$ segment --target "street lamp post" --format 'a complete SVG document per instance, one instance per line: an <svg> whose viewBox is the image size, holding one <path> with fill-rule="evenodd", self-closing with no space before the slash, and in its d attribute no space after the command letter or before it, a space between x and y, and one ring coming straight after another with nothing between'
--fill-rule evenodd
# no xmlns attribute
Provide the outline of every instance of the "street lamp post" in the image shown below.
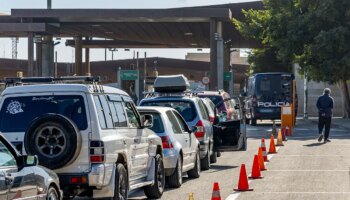
<svg viewBox="0 0 350 200"><path fill-rule="evenodd" d="M113 52L112 53L112 62L114 59L114 52L119 50L115 48L109 48L109 51Z"/></svg>

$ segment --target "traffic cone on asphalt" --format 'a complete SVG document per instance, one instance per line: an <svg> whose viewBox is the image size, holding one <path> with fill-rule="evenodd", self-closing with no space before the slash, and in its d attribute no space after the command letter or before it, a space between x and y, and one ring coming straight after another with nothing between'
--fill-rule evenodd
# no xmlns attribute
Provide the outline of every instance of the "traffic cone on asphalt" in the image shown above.
<svg viewBox="0 0 350 200"><path fill-rule="evenodd" d="M254 159L253 162L251 175L248 177L251 179L260 179L264 177L261 175L259 163L258 159L258 155L254 155Z"/></svg>
<svg viewBox="0 0 350 200"><path fill-rule="evenodd" d="M282 134L280 130L278 133L277 139L277 143L276 146L284 146L283 141Z"/></svg>
<svg viewBox="0 0 350 200"><path fill-rule="evenodd" d="M193 192L189 194L189 200L194 200L194 193Z"/></svg>
<svg viewBox="0 0 350 200"><path fill-rule="evenodd" d="M265 140L263 137L261 140L261 146L263 154L263 158L265 162L269 162L267 156L266 149Z"/></svg>
<svg viewBox="0 0 350 200"><path fill-rule="evenodd" d="M262 152L262 149L263 148L259 147L258 154L258 159L261 172L262 171L268 170L265 168L263 154Z"/></svg>
<svg viewBox="0 0 350 200"><path fill-rule="evenodd" d="M250 189L248 184L248 180L246 172L245 164L242 164L240 170L240 175L238 184L238 188L233 189L236 191L253 191L253 189Z"/></svg>
<svg viewBox="0 0 350 200"><path fill-rule="evenodd" d="M218 182L215 182L213 188L212 196L211 200L221 200L220 191Z"/></svg>
<svg viewBox="0 0 350 200"><path fill-rule="evenodd" d="M271 134L270 139L270 141L269 152L267 153L272 154L277 153L274 140L274 136Z"/></svg>

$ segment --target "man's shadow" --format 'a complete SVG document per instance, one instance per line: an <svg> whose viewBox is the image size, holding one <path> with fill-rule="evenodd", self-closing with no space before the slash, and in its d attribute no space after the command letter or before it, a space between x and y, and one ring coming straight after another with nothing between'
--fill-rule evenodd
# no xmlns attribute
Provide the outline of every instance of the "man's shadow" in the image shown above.
<svg viewBox="0 0 350 200"><path fill-rule="evenodd" d="M314 143L303 145L304 146L309 147L320 146L326 143L320 142L316 142L318 143Z"/></svg>

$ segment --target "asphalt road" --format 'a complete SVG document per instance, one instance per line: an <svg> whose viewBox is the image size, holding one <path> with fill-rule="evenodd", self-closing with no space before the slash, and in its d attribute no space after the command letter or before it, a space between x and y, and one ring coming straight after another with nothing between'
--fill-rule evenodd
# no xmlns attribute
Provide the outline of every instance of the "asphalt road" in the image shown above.
<svg viewBox="0 0 350 200"><path fill-rule="evenodd" d="M298 121L298 125L295 130L295 134L279 149L277 154L270 158L270 162L266 163L267 171L263 172L264 178L262 179L249 181L250 186L255 191L238 193L233 192L233 188L237 187L239 175L239 166L244 163L248 174L250 173L254 154L256 154L262 137L269 138L269 131L272 127L271 123L266 122L254 127L248 125L248 147L247 151L222 153L217 163L212 165L211 169L201 173L201 177L197 179L192 179L184 178L184 182L181 188L175 189L167 188L163 195L162 199L169 200L177 200L188 199L189 193L194 192L194 199L202 200L211 198L213 183L219 182L221 198L230 200L239 199L315 199L350 199L350 130L340 127L334 127L331 131L331 143L318 143L316 139L317 135L316 125L311 123L305 123L302 121ZM136 191L128 198L133 200L146 199L142 191ZM269 143L267 139L266 144L268 148Z"/></svg>

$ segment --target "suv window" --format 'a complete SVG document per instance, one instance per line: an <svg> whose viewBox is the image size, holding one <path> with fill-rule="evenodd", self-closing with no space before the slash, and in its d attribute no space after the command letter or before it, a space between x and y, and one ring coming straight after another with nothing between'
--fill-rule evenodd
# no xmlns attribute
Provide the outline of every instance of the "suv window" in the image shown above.
<svg viewBox="0 0 350 200"><path fill-rule="evenodd" d="M185 120L186 122L190 122L194 120L196 118L197 114L196 109L193 103L189 101L175 100L169 100L165 101L163 100L161 101L149 101L143 102L142 101L141 106L156 106L169 107L173 108L179 112Z"/></svg>
<svg viewBox="0 0 350 200"><path fill-rule="evenodd" d="M0 140L0 167L16 166L17 164L15 159L11 152L9 151L5 145L6 144L3 144Z"/></svg>
<svg viewBox="0 0 350 200"><path fill-rule="evenodd" d="M176 134L180 134L182 133L181 126L180 128L179 124L177 120L171 111L167 111L166 114L172 127L173 132Z"/></svg>
<svg viewBox="0 0 350 200"><path fill-rule="evenodd" d="M136 128L140 127L139 123L139 119L137 114L134 108L130 102L125 102L124 104L127 116L128 117L129 127Z"/></svg>
<svg viewBox="0 0 350 200"><path fill-rule="evenodd" d="M182 118L177 112L173 112L173 113L175 116L179 124L182 131L183 132L188 132L188 130L186 128L187 125Z"/></svg>
<svg viewBox="0 0 350 200"><path fill-rule="evenodd" d="M100 99L98 95L95 95L94 98L95 105L97 110L99 120L101 128L104 129L108 128L107 127L106 124L105 115L103 111L102 105Z"/></svg>
<svg viewBox="0 0 350 200"><path fill-rule="evenodd" d="M209 120L209 115L207 111L203 102L201 101L203 100L199 100L198 103L200 110L200 111L202 114L203 119L207 120L208 122Z"/></svg>
<svg viewBox="0 0 350 200"><path fill-rule="evenodd" d="M0 112L0 131L5 132L21 132L25 131L31 122L36 118L44 114L50 113L54 113L63 115L71 119L77 126L81 130L85 130L87 127L87 118L85 109L84 98L79 95L45 95L43 96L29 96L13 97L9 97L5 99Z"/></svg>

